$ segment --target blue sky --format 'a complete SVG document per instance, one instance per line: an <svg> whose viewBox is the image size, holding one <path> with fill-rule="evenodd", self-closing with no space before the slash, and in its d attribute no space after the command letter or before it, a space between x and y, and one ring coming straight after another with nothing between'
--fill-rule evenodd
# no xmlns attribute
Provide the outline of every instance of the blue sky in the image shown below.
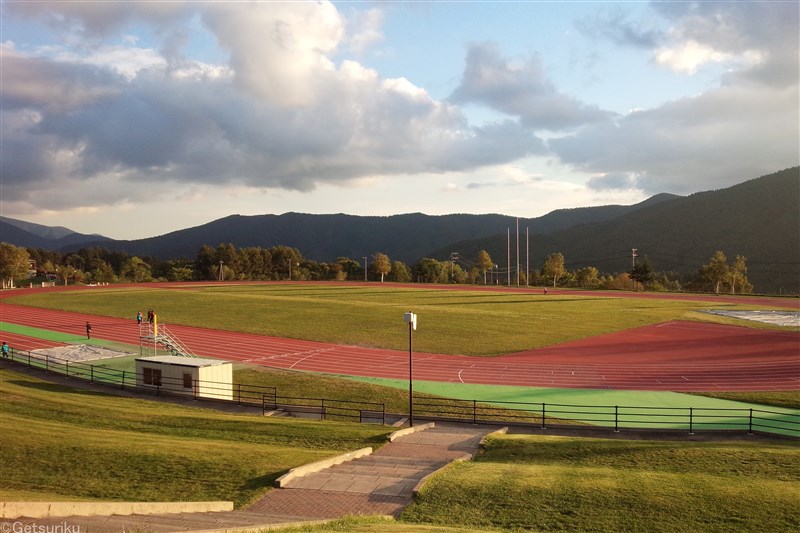
<svg viewBox="0 0 800 533"><path fill-rule="evenodd" d="M4 216L118 238L142 238L204 223L227 215L296 212L364 215L488 213L534 218L558 208L634 203L660 192L684 194L723 187L799 164L798 2L82 2L2 1L0 210Z"/></svg>

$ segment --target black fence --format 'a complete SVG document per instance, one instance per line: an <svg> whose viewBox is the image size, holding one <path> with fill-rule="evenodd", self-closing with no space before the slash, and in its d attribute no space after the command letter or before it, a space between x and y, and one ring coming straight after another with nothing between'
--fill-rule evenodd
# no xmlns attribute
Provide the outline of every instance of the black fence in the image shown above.
<svg viewBox="0 0 800 533"><path fill-rule="evenodd" d="M558 404L552 403L504 402L489 400L462 400L415 394L412 402L415 418L479 424L502 424L545 428L570 426L573 430L607 428L618 432L622 430L681 430L693 434L697 431L720 430L767 433L800 438L800 413L748 408L649 407L639 406ZM387 424L387 414L384 403L279 395L275 387L241 384L230 384L194 379L191 384L175 378L160 377L157 384L143 384L144 376L135 372L111 369L100 365L77 362L11 349L10 359L17 363L96 384L128 390L144 391L151 394L177 396L205 401L256 407L264 413L273 410L325 420L342 420L381 424Z"/></svg>
<svg viewBox="0 0 800 533"><path fill-rule="evenodd" d="M383 403L279 395L276 387L193 379L189 382L182 379L163 376L153 377L131 371L113 369L101 365L71 361L47 355L12 349L9 359L15 363L99 385L163 396L179 397L229 405L241 405L260 408L263 414L269 411L282 411L301 416L311 416L325 420L342 420L386 424L386 411Z"/></svg>
<svg viewBox="0 0 800 533"><path fill-rule="evenodd" d="M532 425L545 429L549 427L582 424L587 428L606 427L618 432L622 429L660 429L685 430L690 434L702 430L730 430L748 432L774 433L800 438L800 413L747 408L647 407L640 406L560 404L552 403L502 402L490 400L461 400L419 395L415 395L413 403L415 417L423 418L427 417L445 420L456 420L475 424L500 422L512 425Z"/></svg>

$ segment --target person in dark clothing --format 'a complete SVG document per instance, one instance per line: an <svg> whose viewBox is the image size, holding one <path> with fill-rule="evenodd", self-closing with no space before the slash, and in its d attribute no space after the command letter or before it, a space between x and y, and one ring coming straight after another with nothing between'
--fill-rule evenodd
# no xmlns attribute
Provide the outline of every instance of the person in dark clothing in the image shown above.
<svg viewBox="0 0 800 533"><path fill-rule="evenodd" d="M91 325L87 320L86 325L86 331L87 339L91 339L91 333L92 327Z"/></svg>

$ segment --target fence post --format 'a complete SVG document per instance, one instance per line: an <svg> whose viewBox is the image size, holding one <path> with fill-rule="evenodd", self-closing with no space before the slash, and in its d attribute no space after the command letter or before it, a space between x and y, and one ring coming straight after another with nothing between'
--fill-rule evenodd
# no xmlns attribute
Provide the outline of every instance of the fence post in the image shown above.
<svg viewBox="0 0 800 533"><path fill-rule="evenodd" d="M382 425L386 425L385 414L385 403L381 403L382 411Z"/></svg>
<svg viewBox="0 0 800 533"><path fill-rule="evenodd" d="M69 376L69 361L67 360L65 360L65 372L66 376Z"/></svg>
<svg viewBox="0 0 800 533"><path fill-rule="evenodd" d="M546 425L545 421L546 417L546 409L544 401L542 404L542 424L541 429L546 429Z"/></svg>
<svg viewBox="0 0 800 533"><path fill-rule="evenodd" d="M124 391L125 381L125 377L126 371L123 370L122 372L121 381L121 387Z"/></svg>
<svg viewBox="0 0 800 533"><path fill-rule="evenodd" d="M32 352L28 351L27 358L27 363L28 367L31 367L31 353Z"/></svg>
<svg viewBox="0 0 800 533"><path fill-rule="evenodd" d="M753 428L752 430L753 424L753 410L751 407L749 410L749 422L748 433L749 435L753 435Z"/></svg>
<svg viewBox="0 0 800 533"><path fill-rule="evenodd" d="M94 365L90 365L90 381L92 384L94 380L93 377Z"/></svg>
<svg viewBox="0 0 800 533"><path fill-rule="evenodd" d="M691 406L689 409L689 434L692 435L694 434L693 429L693 409Z"/></svg>
<svg viewBox="0 0 800 533"><path fill-rule="evenodd" d="M45 355L45 369L48 373L49 371L49 356L47 355Z"/></svg>
<svg viewBox="0 0 800 533"><path fill-rule="evenodd" d="M237 384L237 402L240 406L241 404L241 383Z"/></svg>
<svg viewBox="0 0 800 533"><path fill-rule="evenodd" d="M473 425L477 425L477 410L476 406L477 402L474 398L473 401Z"/></svg>
<svg viewBox="0 0 800 533"><path fill-rule="evenodd" d="M321 420L325 420L325 398L321 399Z"/></svg>
<svg viewBox="0 0 800 533"><path fill-rule="evenodd" d="M618 406L615 405L615 430L614 428L615 433L618 433L619 431L618 418Z"/></svg>

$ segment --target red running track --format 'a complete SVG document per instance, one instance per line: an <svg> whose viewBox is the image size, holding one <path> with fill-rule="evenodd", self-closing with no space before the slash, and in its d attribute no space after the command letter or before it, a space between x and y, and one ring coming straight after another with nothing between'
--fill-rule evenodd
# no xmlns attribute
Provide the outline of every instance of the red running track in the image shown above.
<svg viewBox="0 0 800 533"><path fill-rule="evenodd" d="M800 390L800 333L791 331L772 331L705 323L675 321L493 358L419 353L414 352L414 380L545 387L631 390L696 391ZM408 352L331 344L173 325L169 328L194 354L278 368L362 376L408 379ZM0 321L79 335L85 334L85 321L91 321L95 337L135 345L139 345L138 330L135 321L11 305L0 301ZM16 348L26 350L57 344L3 332L3 339Z"/></svg>

